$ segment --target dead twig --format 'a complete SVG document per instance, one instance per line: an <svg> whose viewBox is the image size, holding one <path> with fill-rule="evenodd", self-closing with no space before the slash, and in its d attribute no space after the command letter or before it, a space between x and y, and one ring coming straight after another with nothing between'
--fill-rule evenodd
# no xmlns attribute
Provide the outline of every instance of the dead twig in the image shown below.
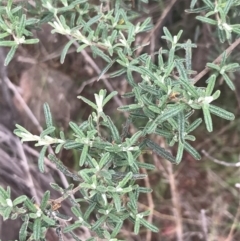
<svg viewBox="0 0 240 241"><path fill-rule="evenodd" d="M151 212L148 217L148 220L146 220L150 223L152 223L153 217L154 204L152 194L148 192L147 194L148 206ZM147 231L146 238L145 240L147 241L151 241L152 239L152 234L151 230L148 229ZM149 183L149 178L148 176L144 179L145 185L145 187L150 188L151 188L150 181ZM144 163L144 160L142 155L141 154L139 158L140 162ZM147 173L146 169L143 168L141 169L143 173L147 175Z"/></svg>
<svg viewBox="0 0 240 241"><path fill-rule="evenodd" d="M223 161L217 159L208 154L205 150L202 150L202 153L208 158L214 162L221 165L231 167L238 167L240 166L240 162L234 163L230 163Z"/></svg>
<svg viewBox="0 0 240 241"><path fill-rule="evenodd" d="M207 66L205 69L200 72L200 73L195 76L192 83L196 84L195 83L197 82L212 69L208 68ZM229 56L234 49L240 44L240 38L239 38L227 48L226 51L227 56ZM223 54L219 55L213 62L215 64L221 63L220 62L222 58Z"/></svg>
<svg viewBox="0 0 240 241"><path fill-rule="evenodd" d="M98 66L85 50L82 50L81 53L85 59L92 67L99 76L101 73L101 71L99 67ZM103 79L104 84L108 90L108 91L113 92L114 90L114 89L105 76L102 76L102 81ZM120 100L118 96L114 96L113 99L114 99L118 106L122 106L123 104L121 100ZM80 45L76 42L72 43L78 48ZM66 36L67 38L71 40L71 38L70 36Z"/></svg>
<svg viewBox="0 0 240 241"><path fill-rule="evenodd" d="M143 46L150 41L150 40L155 33L157 29L159 29L161 26L163 21L167 16L171 10L174 5L178 0L172 0L169 4L164 10L154 27L151 31L143 40L144 41L141 41ZM142 47L137 50L136 55L138 56L141 51L142 51L143 47Z"/></svg>

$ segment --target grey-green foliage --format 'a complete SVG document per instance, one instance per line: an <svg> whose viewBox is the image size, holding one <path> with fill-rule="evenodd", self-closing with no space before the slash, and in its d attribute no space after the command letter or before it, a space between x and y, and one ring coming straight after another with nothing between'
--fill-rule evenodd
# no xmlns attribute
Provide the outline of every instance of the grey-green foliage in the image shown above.
<svg viewBox="0 0 240 241"><path fill-rule="evenodd" d="M239 10L238 8L240 4L239 0L218 0L214 1L210 0L192 0L191 2L190 9L186 10L187 12L194 13L203 13L201 16L199 15L195 18L205 23L216 26L219 39L222 43L227 40L231 42L234 33L238 35L240 34L240 27L239 23L234 23L234 18L239 18Z"/></svg>
<svg viewBox="0 0 240 241"><path fill-rule="evenodd" d="M169 48L160 50L155 54L157 61L153 61L152 57L147 54L136 55L136 51L140 46L134 46L136 35L151 29L151 18L147 19L141 23L133 24L131 20L134 13L130 10L128 1L111 1L110 8L105 7L104 1L99 5L90 4L87 0L62 1L41 0L34 6L28 6L23 9L21 4L14 5L9 1L6 9L3 1L1 9L1 38L0 45L15 47L19 45L18 39L23 39L22 44L32 42L25 39L32 34L28 29L38 22L42 23L47 21L52 27L53 31L71 38L62 51L61 62L63 62L70 46L76 44L78 53L86 48L90 48L94 57L98 56L106 62L106 66L100 75L99 79L106 73L110 71L113 65L118 65L118 70L110 74L111 77L125 76L131 88L131 92L125 93L122 97L127 98L134 97L134 103L119 107L118 111L130 112L122 131L118 129L111 117L105 114L104 107L118 92L108 93L105 89L95 93L95 103L82 96L78 98L93 109L87 120L78 125L70 121L69 125L73 132L72 139L66 139L63 132L57 133L52 120L49 106L45 103L44 110L46 121L46 129L38 136L32 134L24 128L18 125L14 133L24 141L35 141L37 146L42 146L38 162L39 170L44 173L44 157L48 146L52 145L55 149L55 154L48 154L49 158L63 174L79 183L74 189L71 183L67 190L52 182L51 187L60 192L63 200L67 198L71 199L74 222L61 229L58 223L59 218L69 221L72 217L66 217L53 208L49 201L50 193L46 191L40 204L33 204L33 200L28 199L24 196L12 201L9 190L0 189L0 213L4 219L22 217L23 222L19 235L19 240L44 240L45 234L49 227L55 228L61 239L61 232L68 233L76 240L80 240L75 232L78 227L84 226L95 232L95 236L111 241L116 240L124 221L128 219L134 223L134 231L137 235L142 225L156 233L158 229L144 219L150 212L139 213L137 202L140 193L152 192L149 188L140 187L135 180L146 178L145 174L140 174L140 168L155 169L152 164L139 162L138 157L149 148L158 155L172 163L177 163L181 162L185 150L198 160L202 157L190 143L196 139L191 133L201 124L202 119L190 120L190 117L195 110L202 110L206 127L209 132L213 131L212 114L228 120L234 120L234 114L212 104L220 95L220 90L215 90L216 75L210 76L205 87L196 87L191 77L193 73L191 61L192 57L192 49L197 46L189 40L185 43L180 43L182 30L174 37L164 26L162 38L166 40ZM227 15L231 9L239 5L236 1L231 1L217 5L211 1L204 0L204 6L199 9L193 9L197 1L192 1L191 12L210 11L205 17L197 17L201 20L211 24L215 24L214 20L208 20L215 8L221 17ZM63 148L69 150L75 149L79 154L79 165L82 169L77 173L71 173L55 155ZM208 63L209 67L214 69L221 75L232 90L234 86L226 72L233 71L240 66L235 63L226 65L226 54L224 54L220 65ZM177 152L175 156L167 150L159 146L154 140L154 136L162 136L170 146L177 145ZM224 32L228 41L231 33L227 27L231 26L233 33L237 27L224 22L226 16L218 26ZM128 133L129 125L141 117L144 125L138 128L135 133ZM82 198L78 199L74 198L74 193L80 191ZM137 73L141 77L141 81L136 82L134 77ZM184 59L178 55L179 50L186 53ZM6 61L7 64L13 55L11 49ZM28 9L31 18L27 19L25 13ZM83 203L88 206L86 210L82 210ZM96 217L92 223L90 216ZM11 35L12 39L4 39ZM97 240L93 236L90 240Z"/></svg>

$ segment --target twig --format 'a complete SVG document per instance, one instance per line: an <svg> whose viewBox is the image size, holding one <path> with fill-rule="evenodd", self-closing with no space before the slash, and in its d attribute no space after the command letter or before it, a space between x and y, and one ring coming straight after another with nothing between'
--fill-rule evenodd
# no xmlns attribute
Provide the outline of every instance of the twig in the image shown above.
<svg viewBox="0 0 240 241"><path fill-rule="evenodd" d="M94 61L88 54L85 50L82 50L81 53L84 57L85 59L92 67L96 72L96 73L100 75L101 74L101 70L100 69L96 63ZM109 82L107 78L104 76L102 76L103 81L107 89L111 92L115 91L114 90L112 86ZM121 100L120 100L118 96L115 95L113 98L116 102L118 106L122 106L123 104ZM76 42L72 43L78 48L80 45ZM67 38L71 40L72 39L71 36L66 36Z"/></svg>
<svg viewBox="0 0 240 241"><path fill-rule="evenodd" d="M169 182L171 191L173 207L173 211L175 218L177 234L177 241L183 241L183 233L182 220L180 203L179 194L178 194L176 182L173 171L173 167L171 163L169 162L167 162L169 177Z"/></svg>
<svg viewBox="0 0 240 241"><path fill-rule="evenodd" d="M41 131L43 130L39 122L30 109L22 97L19 93L15 85L13 84L12 83L9 79L10 78L6 78L6 82L8 86L8 88L12 90L17 100L22 106L24 110L30 119L36 127L39 132L43 132Z"/></svg>
<svg viewBox="0 0 240 241"><path fill-rule="evenodd" d="M35 199L38 204L39 202L39 198L36 191L37 190L34 184L32 177L27 159L24 151L22 145L21 145L19 140L16 140L15 142L18 149L18 151L22 160L22 166L25 172L27 180L26 185L29 187L31 194Z"/></svg>
<svg viewBox="0 0 240 241"><path fill-rule="evenodd" d="M177 241L183 241L183 227L182 225L183 219L181 215L181 210L180 199L179 194L177 190L177 186L176 182L175 175L173 172L173 167L171 163L169 161L165 160L164 159L165 163L164 170L166 178L169 181L172 199L173 210L174 218L175 216L174 221L176 225L177 239ZM167 148L165 146L165 142L161 137L157 137L158 140L157 141L163 148ZM156 167L159 168L159 166Z"/></svg>
<svg viewBox="0 0 240 241"><path fill-rule="evenodd" d="M154 204L152 195L151 193L147 193L148 206L151 212L149 216L148 217L148 222L151 223L152 223L153 217ZM152 239L152 234L151 230L148 229L147 231L146 238L145 240L147 241L151 241ZM144 179L145 185L147 188L151 188L151 187L148 176ZM141 154L139 158L140 162L144 163L144 160L142 155ZM146 169L143 168L141 169L143 173L147 175L147 173Z"/></svg>
<svg viewBox="0 0 240 241"><path fill-rule="evenodd" d="M238 167L240 166L240 162L234 163L228 163L224 161L219 160L209 155L209 153L208 153L204 150L202 150L202 153L208 158L214 162L221 165L231 167Z"/></svg>
<svg viewBox="0 0 240 241"><path fill-rule="evenodd" d="M45 156L44 160L45 164L57 172L63 185L63 187L67 188L69 185L69 184L65 176L61 171L57 169L55 165L47 158ZM27 145L24 144L23 147L26 151L36 157L40 156L39 155L39 152L38 152Z"/></svg>
<svg viewBox="0 0 240 241"><path fill-rule="evenodd" d="M79 94L82 92L86 85L92 84L93 83L98 80L99 76L96 76L92 78L83 82L79 89L77 91L78 95ZM107 78L110 76L108 75L104 75L102 76Z"/></svg>
<svg viewBox="0 0 240 241"><path fill-rule="evenodd" d="M208 240L208 227L206 215L206 211L207 210L203 209L201 211L201 220L203 232L204 236L206 241Z"/></svg>
<svg viewBox="0 0 240 241"><path fill-rule="evenodd" d="M178 0L172 0L169 4L164 10L154 27L148 35L143 39L142 44L143 46L150 41L151 38L154 34L157 29L161 27L163 21L169 13L174 5ZM142 47L138 49L136 53L138 56L140 52L141 52L143 47Z"/></svg>
<svg viewBox="0 0 240 241"><path fill-rule="evenodd" d="M205 75L210 71L210 68L207 67L198 74L194 77L193 82L195 84L197 82ZM240 43L240 38L239 38L227 48L226 51L227 56L231 54L231 53ZM221 61L223 54L219 55L213 62L215 64L219 63Z"/></svg>
<svg viewBox="0 0 240 241"><path fill-rule="evenodd" d="M240 202L239 204L236 215L235 216L234 220L229 233L227 239L224 241L229 241L233 240L233 233L238 224L239 220L238 221L240 214Z"/></svg>
<svg viewBox="0 0 240 241"><path fill-rule="evenodd" d="M26 103L22 97L19 93L15 85L7 78L6 77L6 82L8 86L13 92L16 98L22 106L24 110L30 119L36 127L39 132L42 132L43 128L41 126L39 122L32 112L31 110ZM66 189L69 185L68 182L66 178L63 174L63 173L58 170L57 171L61 179L63 185ZM49 153L53 153L53 151L51 147L48 148Z"/></svg>

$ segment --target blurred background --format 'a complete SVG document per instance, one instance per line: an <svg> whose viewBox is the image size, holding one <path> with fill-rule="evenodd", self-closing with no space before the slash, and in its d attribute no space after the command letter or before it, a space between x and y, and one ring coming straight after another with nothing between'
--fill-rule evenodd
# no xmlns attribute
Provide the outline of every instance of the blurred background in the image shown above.
<svg viewBox="0 0 240 241"><path fill-rule="evenodd" d="M51 27L46 24L38 31L34 31L34 36L40 39L40 44L20 46L9 66L5 68L3 64L8 49L0 49L0 72L2 81L0 87L0 185L4 187L11 186L13 199L24 193L30 197L34 196L41 198L43 193L49 189L52 193L51 198L56 198L60 195L50 188L49 183L56 182L61 186L66 181L48 160L46 173L42 174L38 171L37 162L40 150L30 143L22 144L17 137L13 135L14 125L18 123L34 134L38 134L45 125L43 111L43 103L48 102L57 128L64 131L69 138L72 134L68 126L70 120L79 123L86 119L91 112L90 108L76 98L80 94L90 99L94 99L94 93L98 92L100 88L106 88L109 92L113 89L119 91L119 100L126 105L126 99L121 99L120 95L130 90L123 77L97 81L98 75L93 66L93 62L102 70L106 64L99 58L93 59L90 50L86 49L86 55L77 52L74 47L70 48L63 65L59 63L61 52L68 40L66 37L56 34L51 34ZM231 76L236 88L235 94L228 88L220 77L217 82L217 88L221 90L221 97L214 103L235 114L236 119L231 122L218 118L213 119L214 123L214 130L210 135L206 130L203 123L195 132L196 140L193 145L202 155L201 161L197 161L185 152L183 160L178 166L173 166L165 160L153 155L144 155L142 161L149 159L156 165L156 169L148 173L148 178L140 184L154 189L152 194L140 196L139 205L140 210L152 210L149 220L161 229L157 235L142 228L139 235L134 235L132 224L125 224L121 233L120 238L131 241L229 241L240 240L240 224L239 189L236 184L240 181L240 170L238 166L240 159L240 121L239 117L240 103L240 71ZM167 27L173 36L182 29L183 33L180 42L185 42L189 39L199 46L193 50L193 70L199 72L204 69L207 62L211 62L217 57L228 47L228 43L220 45L215 28L195 20L195 14L189 14L184 11L190 7L190 0L150 0L148 4L141 4L136 0L126 1L126 6L131 7L133 11L140 13L138 18L132 21L141 21L150 15L153 23L156 27L152 33L141 34L136 40L138 45L149 38L150 45L141 51L151 54L167 46L165 41L161 39L163 26ZM21 220L4 222L0 219L0 238L4 241L18 239L18 231ZM79 157L77 152L62 151L59 157L70 170L79 171L78 163ZM116 110L120 103L113 100L105 109L121 129L125 119L124 115ZM239 47L228 57L231 62L240 62ZM65 202L60 211L66 214L71 214L69 202ZM79 236L83 241L91 234L85 229L80 229ZM58 240L54 229L47 236L48 241ZM204 87L207 75L196 84ZM163 139L158 139L158 143L165 144ZM195 116L201 116L201 112L195 112ZM176 154L174 146L171 151Z"/></svg>

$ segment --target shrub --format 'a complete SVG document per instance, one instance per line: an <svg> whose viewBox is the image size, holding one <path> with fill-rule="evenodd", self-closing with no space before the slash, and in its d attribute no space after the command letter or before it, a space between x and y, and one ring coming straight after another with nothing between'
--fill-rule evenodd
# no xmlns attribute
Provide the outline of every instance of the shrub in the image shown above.
<svg viewBox="0 0 240 241"><path fill-rule="evenodd" d="M234 85L228 74L239 68L239 63L226 63L228 55L240 43L239 38L232 44L232 40L240 31L240 24L231 24L231 20L236 14L236 7L240 5L237 0L215 1L204 0L200 3L192 0L190 8L187 12L198 13L197 19L208 24L215 25L221 43L227 42L231 45L212 63L207 63L206 69L196 75L192 69L192 48L197 46L189 40L184 43L179 42L182 30L174 37L164 26L162 39L166 40L169 49L161 49L152 56L146 53L138 54L144 46L135 46L136 35L152 30L153 25L150 17L136 24L132 23L133 11L122 1L101 1L97 4L84 0L67 1L42 0L34 3L25 3L9 1L2 1L0 21L1 33L0 46L11 47L4 64L9 64L19 44L34 44L39 41L33 37L32 29L40 28L43 23L52 25L52 32L67 36L69 40L61 53L61 64L73 44L79 53L89 47L94 57L98 56L107 63L99 75L99 80L104 78L111 68L117 66L118 70L109 74L109 78L125 76L132 91L122 94L122 98L134 98L133 104L119 106L117 110L128 113L123 129L119 130L111 117L105 114L104 107L112 98L116 98L118 93L114 91L108 94L105 89L94 94L95 103L82 96L77 97L91 107L93 111L85 121L79 124L70 121L69 125L74 133L71 140L66 139L63 132L56 132L48 104L43 105L47 128L37 137L18 124L14 132L23 141L35 141L37 146L42 146L38 162L40 172L44 172L44 158L47 150L51 145L55 151L47 156L64 175L77 182L77 186L70 184L65 189L54 183L50 184L52 188L60 192L61 197L54 201L50 200L50 191L46 191L40 203L35 203L33 199L21 196L12 201L9 188L4 189L0 186L0 213L4 219L22 218L23 223L19 232L19 240L45 240L46 231L50 228L55 228L60 238L62 233L70 233L75 240L81 240L73 231L83 225L95 233L88 241L99 238L114 241L120 231L125 220L129 220L134 223L134 231L137 235L142 225L156 233L159 229L144 219L149 215L149 211L139 213L137 203L140 193L149 193L151 189L139 186L135 180L146 178L145 174L140 174L140 168L154 169L154 165L140 162L138 158L144 152L150 150L173 164L181 163L184 150L198 160L202 157L190 143L196 139L191 133L202 123L202 118L190 119L195 110L202 110L206 127L209 132L213 131L212 114L228 120L234 120L233 114L213 104L220 95L220 90L214 91L217 76L221 75L229 87L234 90ZM69 150L75 149L79 154L79 165L82 169L77 173L70 172L56 156L63 148ZM65 219L53 206L61 203L65 199L71 199L73 217L66 217L66 224L62 231L59 219ZM170 146L177 146L176 157L153 141L157 136L163 137ZM206 86L200 87L194 84L211 69L215 70L206 81ZM141 117L143 126L135 126L135 133L130 133L129 126ZM82 198L74 198L75 192L80 192ZM182 50L186 53L184 58L179 54ZM81 204L87 205L86 209L82 211ZM140 81L135 80L136 75L140 76ZM89 218L95 214L94 222ZM75 220L70 224L71 219Z"/></svg>

